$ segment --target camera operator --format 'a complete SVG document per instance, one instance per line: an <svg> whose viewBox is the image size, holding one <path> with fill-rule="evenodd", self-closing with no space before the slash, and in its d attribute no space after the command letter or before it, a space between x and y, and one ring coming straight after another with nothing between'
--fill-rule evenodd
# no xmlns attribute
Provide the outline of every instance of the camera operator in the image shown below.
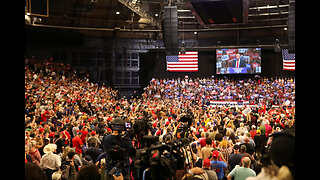
<svg viewBox="0 0 320 180"><path fill-rule="evenodd" d="M179 126L176 132L176 136L179 138L190 137L188 136L193 134L192 133L190 130L190 126L192 125L193 119L193 114L189 114L183 113L180 116L179 122L178 126Z"/></svg>
<svg viewBox="0 0 320 180"><path fill-rule="evenodd" d="M125 136L125 122L120 118L115 118L110 124L112 132L111 134L107 135L103 138L103 147L106 153L106 174L110 175L107 175L107 179L114 179L113 175L119 176L121 173L125 180L126 179L130 179L130 165L129 156L134 156L135 152L135 150L132 145L131 139ZM110 174L111 172L110 171L115 169L116 166L116 169L114 173Z"/></svg>

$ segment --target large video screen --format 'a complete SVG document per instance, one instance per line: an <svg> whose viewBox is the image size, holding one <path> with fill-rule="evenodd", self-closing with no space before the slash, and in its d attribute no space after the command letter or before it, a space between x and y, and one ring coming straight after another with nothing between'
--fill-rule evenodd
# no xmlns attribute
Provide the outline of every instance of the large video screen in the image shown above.
<svg viewBox="0 0 320 180"><path fill-rule="evenodd" d="M256 74L261 73L261 48L240 48L236 49L216 49L216 74Z"/></svg>

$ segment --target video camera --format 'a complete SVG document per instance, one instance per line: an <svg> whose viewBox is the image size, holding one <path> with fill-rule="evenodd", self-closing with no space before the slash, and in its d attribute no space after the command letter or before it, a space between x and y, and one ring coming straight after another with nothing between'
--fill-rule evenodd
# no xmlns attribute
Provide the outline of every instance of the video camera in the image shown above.
<svg viewBox="0 0 320 180"><path fill-rule="evenodd" d="M184 148L190 144L190 140L186 138L182 138L184 139L180 139L164 144L159 144L146 148L140 149L137 151L136 160L134 166L133 175L135 179L157 180L164 179L173 179L175 175L177 170L185 169L185 161L186 157L185 153L186 151ZM156 151L157 155L155 157L154 154ZM143 139L146 137L144 135Z"/></svg>
<svg viewBox="0 0 320 180"><path fill-rule="evenodd" d="M188 127L189 129L192 123L193 117L191 114L186 114L188 115L184 115L180 118L179 122L180 120L181 124L179 127L179 129L184 130L188 129Z"/></svg>
<svg viewBox="0 0 320 180"><path fill-rule="evenodd" d="M131 140L129 136L130 134L128 130L129 129L131 129L132 125L131 123L126 122L121 118L116 118L116 119L112 121L109 125L112 131L117 131L119 135L115 135L115 139L112 139L112 143L108 138L104 137L102 141L105 141L105 139L109 140L109 145L111 142L112 144L108 150L109 161L107 162L109 167L113 167L108 173L108 175L112 176L114 174L119 175L117 174L123 173L123 170L129 168L128 159L129 156L133 156L135 153L135 149L127 149L122 146L125 144L131 143ZM106 135L109 136L111 135Z"/></svg>
<svg viewBox="0 0 320 180"><path fill-rule="evenodd" d="M182 114L180 119L179 122L181 122L178 129L177 128L177 133L180 133L181 138L187 137L189 136L190 128L191 124L192 126L193 116L190 112L189 114Z"/></svg>
<svg viewBox="0 0 320 180"><path fill-rule="evenodd" d="M143 133L147 134L149 129L151 129L152 125L151 120L150 120L147 118L144 118L140 119L136 119L134 124L133 127L134 131L138 134L142 132L145 132Z"/></svg>
<svg viewBox="0 0 320 180"><path fill-rule="evenodd" d="M139 119L136 119L133 125L134 137L136 137L137 143L137 147L135 148L140 148L144 147L140 145L143 145L143 140L142 138L143 136L148 134L148 131L152 129L152 122L148 117L146 112L144 112L144 117Z"/></svg>
<svg viewBox="0 0 320 180"><path fill-rule="evenodd" d="M113 131L127 131L127 130L132 128L132 123L130 122L125 122L120 118L118 118L116 119L109 124L110 129Z"/></svg>

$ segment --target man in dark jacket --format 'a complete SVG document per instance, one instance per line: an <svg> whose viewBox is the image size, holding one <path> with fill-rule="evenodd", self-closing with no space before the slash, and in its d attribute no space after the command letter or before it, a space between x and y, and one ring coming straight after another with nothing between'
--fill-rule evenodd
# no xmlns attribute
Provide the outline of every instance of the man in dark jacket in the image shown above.
<svg viewBox="0 0 320 180"><path fill-rule="evenodd" d="M244 60L242 59L240 54L236 54L236 58L234 58L232 62L232 66L231 67L239 68L240 67L246 67L246 64Z"/></svg>

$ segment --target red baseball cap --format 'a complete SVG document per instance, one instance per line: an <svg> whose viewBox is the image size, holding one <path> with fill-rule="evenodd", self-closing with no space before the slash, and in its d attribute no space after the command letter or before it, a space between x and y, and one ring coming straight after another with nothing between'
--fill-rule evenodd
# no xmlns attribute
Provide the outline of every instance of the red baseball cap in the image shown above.
<svg viewBox="0 0 320 180"><path fill-rule="evenodd" d="M219 157L219 152L217 151L213 151L212 153L212 157L217 158Z"/></svg>
<svg viewBox="0 0 320 180"><path fill-rule="evenodd" d="M160 136L161 134L161 130L159 130L156 132L156 136Z"/></svg>
<svg viewBox="0 0 320 180"><path fill-rule="evenodd" d="M153 127L156 127L157 126L157 122L154 122L153 125Z"/></svg>
<svg viewBox="0 0 320 180"><path fill-rule="evenodd" d="M42 128L39 128L39 131L40 133L44 131L46 129Z"/></svg>
<svg viewBox="0 0 320 180"><path fill-rule="evenodd" d="M209 167L210 165L210 159L206 158L203 163L204 168L205 167Z"/></svg>

